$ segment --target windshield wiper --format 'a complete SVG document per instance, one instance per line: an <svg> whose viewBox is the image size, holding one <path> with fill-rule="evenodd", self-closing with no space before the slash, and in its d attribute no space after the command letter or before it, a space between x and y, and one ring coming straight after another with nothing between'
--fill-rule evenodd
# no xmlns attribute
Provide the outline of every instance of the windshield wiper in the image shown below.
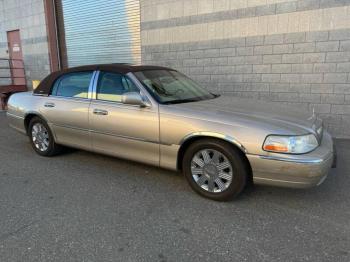
<svg viewBox="0 0 350 262"><path fill-rule="evenodd" d="M165 96L171 96L174 95L168 92L167 91L167 90L157 84L153 83L151 83L152 86L155 91L156 89L156 92L161 94Z"/></svg>
<svg viewBox="0 0 350 262"><path fill-rule="evenodd" d="M180 99L174 100L163 102L163 104L176 104L183 103L194 102L201 101L201 99L197 99L197 98L195 99Z"/></svg>
<svg viewBox="0 0 350 262"><path fill-rule="evenodd" d="M215 98L222 96L219 94L212 93L210 91L210 94L212 94L214 97Z"/></svg>

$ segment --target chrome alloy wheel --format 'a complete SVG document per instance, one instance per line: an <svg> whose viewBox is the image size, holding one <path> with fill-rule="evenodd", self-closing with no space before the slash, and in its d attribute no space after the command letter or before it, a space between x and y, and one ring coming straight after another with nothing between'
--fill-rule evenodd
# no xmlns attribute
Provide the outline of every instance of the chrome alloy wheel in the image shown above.
<svg viewBox="0 0 350 262"><path fill-rule="evenodd" d="M205 149L196 153L193 157L191 161L191 173L194 180L201 188L209 192L218 193L222 192L227 189L230 185L232 181L233 174L232 173L233 169L231 164L224 154L212 149Z"/></svg>
<svg viewBox="0 0 350 262"><path fill-rule="evenodd" d="M37 123L33 125L32 130L32 140L36 148L43 152L47 150L49 146L49 136L48 131L44 125L40 123Z"/></svg>

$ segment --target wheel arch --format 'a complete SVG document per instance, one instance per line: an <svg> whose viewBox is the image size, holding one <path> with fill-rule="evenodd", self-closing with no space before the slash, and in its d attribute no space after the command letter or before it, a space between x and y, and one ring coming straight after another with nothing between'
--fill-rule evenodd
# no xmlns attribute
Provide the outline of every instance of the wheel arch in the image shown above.
<svg viewBox="0 0 350 262"><path fill-rule="evenodd" d="M221 133L205 132L196 132L198 133L193 133L187 136L181 141L177 156L177 168L178 170L182 170L182 160L186 151L190 145L196 141L203 139L209 139L207 138L215 139L220 141L224 141L226 143L230 146L238 150L245 161L246 165L249 170L249 178L251 181L252 177L252 171L250 163L246 155L247 151L245 147L239 141L232 137L227 135L219 134Z"/></svg>
<svg viewBox="0 0 350 262"><path fill-rule="evenodd" d="M32 118L33 119L34 117L38 117L40 118L47 123L48 123L47 121L40 113L36 112L27 112L24 118L24 125L26 133L28 134L29 125Z"/></svg>

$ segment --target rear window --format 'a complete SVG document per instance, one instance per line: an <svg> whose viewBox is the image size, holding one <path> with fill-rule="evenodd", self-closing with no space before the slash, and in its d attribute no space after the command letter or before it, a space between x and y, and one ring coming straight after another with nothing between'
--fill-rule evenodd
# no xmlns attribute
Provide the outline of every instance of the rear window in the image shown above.
<svg viewBox="0 0 350 262"><path fill-rule="evenodd" d="M51 94L57 96L69 97L84 98L88 98L88 93L89 87L93 72L89 71L90 72L83 72L71 73L61 76L54 84Z"/></svg>

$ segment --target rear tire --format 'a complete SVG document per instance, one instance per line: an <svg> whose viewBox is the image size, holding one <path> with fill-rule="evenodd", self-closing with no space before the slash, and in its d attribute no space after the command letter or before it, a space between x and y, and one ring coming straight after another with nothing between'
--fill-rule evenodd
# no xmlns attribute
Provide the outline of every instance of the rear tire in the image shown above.
<svg viewBox="0 0 350 262"><path fill-rule="evenodd" d="M44 156L48 157L56 155L62 151L62 146L59 145L55 143L53 135L49 127L46 122L42 119L38 117L33 117L30 122L29 124L28 131L28 135L30 139L31 144L36 153L42 156Z"/></svg>
<svg viewBox="0 0 350 262"><path fill-rule="evenodd" d="M249 172L246 161L239 150L230 145L226 142L215 139L201 139L191 144L184 154L182 165L184 174L189 184L195 192L207 198L218 201L227 201L236 197L242 192L246 185L247 179Z"/></svg>

